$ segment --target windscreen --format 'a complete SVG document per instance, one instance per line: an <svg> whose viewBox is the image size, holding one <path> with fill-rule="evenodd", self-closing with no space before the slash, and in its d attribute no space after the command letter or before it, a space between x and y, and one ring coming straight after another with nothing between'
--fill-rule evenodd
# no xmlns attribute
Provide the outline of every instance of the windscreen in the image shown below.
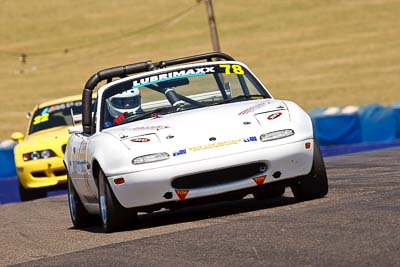
<svg viewBox="0 0 400 267"><path fill-rule="evenodd" d="M259 82L244 65L229 63L214 62L195 65L183 66L179 68L160 70L150 75L125 80L108 87L103 94L103 98L101 122L102 128L106 128L136 120L149 118L154 113L163 115L167 114L216 105L262 98L270 98L270 96ZM126 105L126 108L122 106L120 102L115 103L114 99L119 99L129 95L133 98L130 103L135 103L135 105ZM129 119L117 119L122 113L124 118L129 117ZM128 103L127 98L123 101ZM136 102L140 99L140 103Z"/></svg>
<svg viewBox="0 0 400 267"><path fill-rule="evenodd" d="M63 126L72 125L71 108L73 111L74 115L82 113L82 101L74 101L47 106L36 110L33 115L30 126L29 133L30 134L43 130L48 129L55 127Z"/></svg>

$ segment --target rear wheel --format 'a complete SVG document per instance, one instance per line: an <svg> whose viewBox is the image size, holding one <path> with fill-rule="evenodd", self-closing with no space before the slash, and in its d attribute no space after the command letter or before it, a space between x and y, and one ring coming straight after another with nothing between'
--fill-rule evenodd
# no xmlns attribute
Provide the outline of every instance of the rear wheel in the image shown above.
<svg viewBox="0 0 400 267"><path fill-rule="evenodd" d="M45 189L40 188L36 188L28 189L24 188L20 181L21 180L18 180L19 188L19 193L21 201L28 201L46 197L47 195L47 193Z"/></svg>
<svg viewBox="0 0 400 267"><path fill-rule="evenodd" d="M297 200L302 201L307 200L324 197L328 192L328 183L326 171L324 162L317 142L314 138L314 150L313 163L312 168L309 174L304 176L300 177L296 184L292 185L291 187L293 194Z"/></svg>
<svg viewBox="0 0 400 267"><path fill-rule="evenodd" d="M75 228L82 228L86 227L91 226L94 224L95 220L95 216L88 213L75 189L75 188L68 174L67 176L68 192L68 198L70 214L71 219L73 224Z"/></svg>
<svg viewBox="0 0 400 267"><path fill-rule="evenodd" d="M118 201L112 191L107 178L102 170L100 170L99 177L99 200L100 214L102 223L102 227L104 232L108 233L113 231L133 221L137 214L129 209L123 207Z"/></svg>

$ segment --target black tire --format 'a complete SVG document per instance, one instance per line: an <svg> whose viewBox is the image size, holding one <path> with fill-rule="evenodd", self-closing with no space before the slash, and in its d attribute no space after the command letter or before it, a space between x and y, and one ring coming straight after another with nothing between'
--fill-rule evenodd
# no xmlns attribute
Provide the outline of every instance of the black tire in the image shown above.
<svg viewBox="0 0 400 267"><path fill-rule="evenodd" d="M285 187L281 186L274 186L272 187L264 188L253 193L254 198L257 200L262 200L280 197L285 193Z"/></svg>
<svg viewBox="0 0 400 267"><path fill-rule="evenodd" d="M37 188L27 189L23 187L23 186L18 179L19 189L19 193L21 201L28 201L47 197L47 192L46 190L41 188Z"/></svg>
<svg viewBox="0 0 400 267"><path fill-rule="evenodd" d="M328 181L325 166L320 150L319 146L315 138L314 140L314 150L313 163L312 168L309 174L301 177L297 180L295 184L291 186L293 194L297 200L301 201L319 198L324 197L328 192Z"/></svg>
<svg viewBox="0 0 400 267"><path fill-rule="evenodd" d="M68 197L69 208L71 220L73 224L74 228L78 229L88 227L94 225L96 217L88 212L84 206L79 196L80 195L78 195L69 175L67 175Z"/></svg>
<svg viewBox="0 0 400 267"><path fill-rule="evenodd" d="M133 221L136 215L132 210L125 208L119 203L114 194L110 186L107 178L102 170L100 170L99 177L99 202L100 214L102 225L103 230L106 234L114 231L122 227Z"/></svg>

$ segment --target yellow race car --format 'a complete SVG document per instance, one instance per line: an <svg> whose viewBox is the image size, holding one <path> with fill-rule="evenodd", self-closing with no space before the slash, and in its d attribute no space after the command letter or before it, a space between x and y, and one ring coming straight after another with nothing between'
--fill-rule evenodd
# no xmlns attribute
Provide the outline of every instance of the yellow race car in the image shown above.
<svg viewBox="0 0 400 267"><path fill-rule="evenodd" d="M20 199L24 201L35 199L47 196L47 191L50 189L66 187L67 177L63 159L66 146L69 137L68 128L73 125L71 114L78 115L82 113L82 106L81 95L76 95L45 102L35 107L32 113L28 113L29 122L26 136L22 133L18 132L12 134L11 139L18 142L14 149L14 155L19 183Z"/></svg>

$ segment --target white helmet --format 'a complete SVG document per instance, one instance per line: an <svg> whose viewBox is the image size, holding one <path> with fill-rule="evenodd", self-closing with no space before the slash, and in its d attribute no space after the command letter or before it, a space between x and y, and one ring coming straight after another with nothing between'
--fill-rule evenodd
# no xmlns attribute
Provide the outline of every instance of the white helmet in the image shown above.
<svg viewBox="0 0 400 267"><path fill-rule="evenodd" d="M137 113L141 112L141 99L140 90L136 88L134 88L112 96L107 99L106 99L108 110L111 116L115 118L119 116L121 114L126 112L131 113L129 112Z"/></svg>

